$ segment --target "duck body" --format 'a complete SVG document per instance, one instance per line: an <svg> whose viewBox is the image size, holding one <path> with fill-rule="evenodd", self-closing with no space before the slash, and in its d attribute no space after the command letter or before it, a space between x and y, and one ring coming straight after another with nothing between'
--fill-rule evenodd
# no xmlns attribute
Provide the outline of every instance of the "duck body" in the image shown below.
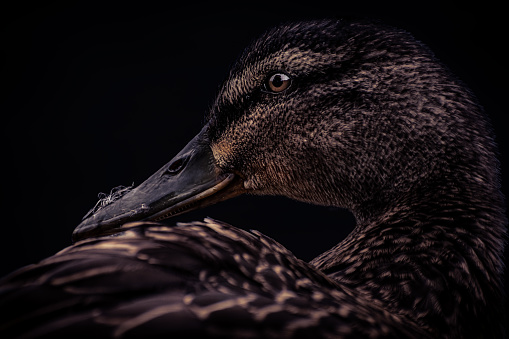
<svg viewBox="0 0 509 339"><path fill-rule="evenodd" d="M372 305L370 300L363 300L355 290L343 288L310 265L296 258L285 248L273 240L257 232L251 233L214 220L207 219L203 222L197 222L170 227L160 224L143 222L127 224L117 236L85 240L34 266L28 266L13 274L8 282L2 285L2 294L12 296L3 300L2 321L13 324L3 333L10 337L24 336L28 338L81 336L136 338L159 338L169 336L196 336L227 338L343 337L348 338L370 337L374 334L395 337L424 336L422 331L404 319ZM34 293L52 301L39 309L27 311L27 305L33 304Z"/></svg>
<svg viewBox="0 0 509 339"><path fill-rule="evenodd" d="M221 87L202 131L174 158L141 185L92 210L73 233L76 244L37 265L22 269L1 281L5 310L20 307L19 299L28 300L41 311L13 313L0 328L9 333L24 333L27 338L84 330L108 336L129 337L188 333L214 337L388 337L499 338L504 336L502 261L506 224L493 134L487 117L471 92L423 45L406 32L377 24L334 20L324 20L283 25L266 33L245 50ZM261 234L246 232L213 220L169 227L154 222L245 193L261 195L280 195L309 203L349 208L358 222L352 234L308 264L299 260L279 244ZM39 303L39 297L51 289L63 303L51 309Z"/></svg>

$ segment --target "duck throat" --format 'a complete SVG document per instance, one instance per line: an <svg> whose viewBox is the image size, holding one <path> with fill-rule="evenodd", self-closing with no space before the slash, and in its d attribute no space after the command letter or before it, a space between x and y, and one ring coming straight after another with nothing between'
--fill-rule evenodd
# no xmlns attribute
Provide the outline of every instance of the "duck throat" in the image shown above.
<svg viewBox="0 0 509 339"><path fill-rule="evenodd" d="M311 263L337 281L348 286L388 310L409 317L436 336L445 337L502 337L504 320L503 307L502 260L506 225L501 194L497 191L484 194L472 189L472 194L454 191L450 188L437 190L427 198L422 198L399 205L374 218L359 223L354 231L343 241L335 247L314 259Z"/></svg>

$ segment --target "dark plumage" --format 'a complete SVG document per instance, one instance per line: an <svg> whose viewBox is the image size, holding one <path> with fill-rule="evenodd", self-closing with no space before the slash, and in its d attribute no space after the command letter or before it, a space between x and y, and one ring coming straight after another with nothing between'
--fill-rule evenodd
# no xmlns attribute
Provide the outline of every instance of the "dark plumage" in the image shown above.
<svg viewBox="0 0 509 339"><path fill-rule="evenodd" d="M50 337L75 333L126 338L175 335L260 338L281 337L494 337L503 337L502 257L506 224L493 135L485 114L472 93L439 62L428 49L406 32L372 23L326 20L283 25L266 33L244 51L221 88L202 131L174 159L137 188L122 191L111 204L99 204L76 229L73 237L79 242L39 264L21 269L0 282L1 336ZM249 233L210 219L171 227L147 221L125 224L131 221L161 219L244 193L287 196L304 202L349 208L358 220L355 230L343 241L308 264L297 259L281 245L256 232Z"/></svg>

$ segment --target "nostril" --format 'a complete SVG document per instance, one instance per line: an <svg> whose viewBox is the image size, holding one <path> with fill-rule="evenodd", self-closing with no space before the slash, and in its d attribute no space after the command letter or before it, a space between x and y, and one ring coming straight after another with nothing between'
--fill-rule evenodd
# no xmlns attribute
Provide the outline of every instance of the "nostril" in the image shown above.
<svg viewBox="0 0 509 339"><path fill-rule="evenodd" d="M184 168L188 158L186 157L182 157L178 159L177 159L171 163L167 169L166 173L171 175L175 175L177 174Z"/></svg>

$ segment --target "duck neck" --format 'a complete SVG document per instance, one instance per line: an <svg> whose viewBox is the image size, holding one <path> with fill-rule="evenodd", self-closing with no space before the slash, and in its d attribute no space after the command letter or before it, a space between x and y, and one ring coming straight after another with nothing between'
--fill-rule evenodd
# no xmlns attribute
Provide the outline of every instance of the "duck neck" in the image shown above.
<svg viewBox="0 0 509 339"><path fill-rule="evenodd" d="M426 191L425 197L421 194L396 201L389 209L359 221L355 230L342 242L311 262L341 284L348 286L389 310L411 318L433 334L445 337L481 337L486 336L500 337L503 321L503 291L501 277L503 267L502 260L506 221L503 211L503 199L498 189L487 190L476 185L462 185L462 187L470 187L469 191L451 186Z"/></svg>

